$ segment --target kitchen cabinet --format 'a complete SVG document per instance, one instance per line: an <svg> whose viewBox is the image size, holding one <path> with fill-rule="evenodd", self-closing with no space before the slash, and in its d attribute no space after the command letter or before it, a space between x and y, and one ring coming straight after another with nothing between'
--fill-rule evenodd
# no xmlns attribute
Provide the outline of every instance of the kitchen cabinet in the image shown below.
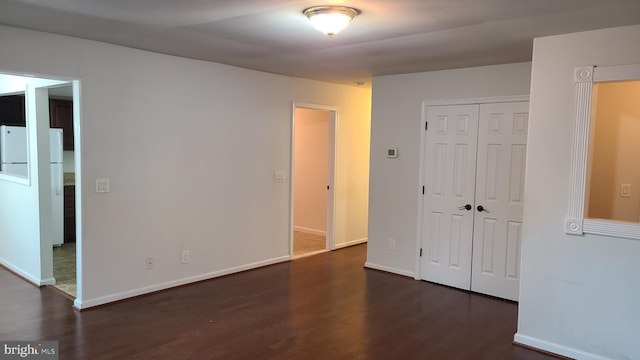
<svg viewBox="0 0 640 360"><path fill-rule="evenodd" d="M76 242L76 231L75 208L75 186L71 185L72 186L64 186L64 243Z"/></svg>
<svg viewBox="0 0 640 360"><path fill-rule="evenodd" d="M51 128L63 128L63 150L74 150L73 114L73 101L64 99L49 99L50 123Z"/></svg>
<svg viewBox="0 0 640 360"><path fill-rule="evenodd" d="M5 96L0 96L0 125L19 126L26 126L25 109L25 99L24 95L9 95Z"/></svg>

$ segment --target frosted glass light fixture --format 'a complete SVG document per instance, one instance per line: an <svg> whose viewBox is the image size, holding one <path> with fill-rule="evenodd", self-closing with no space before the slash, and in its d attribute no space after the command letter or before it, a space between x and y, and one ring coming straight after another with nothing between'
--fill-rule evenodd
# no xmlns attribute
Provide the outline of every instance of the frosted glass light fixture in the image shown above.
<svg viewBox="0 0 640 360"><path fill-rule="evenodd" d="M304 10L303 14L308 17L314 27L318 30L331 37L347 27L351 20L360 13L360 10L354 8L341 6L314 6Z"/></svg>

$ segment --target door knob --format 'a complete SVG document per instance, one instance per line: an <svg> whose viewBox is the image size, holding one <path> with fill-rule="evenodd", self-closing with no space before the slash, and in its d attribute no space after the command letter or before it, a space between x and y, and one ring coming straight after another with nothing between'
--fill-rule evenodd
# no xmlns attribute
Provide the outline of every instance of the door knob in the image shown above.
<svg viewBox="0 0 640 360"><path fill-rule="evenodd" d="M478 205L477 208L477 209L479 212L483 212L483 211L487 213L491 213L489 211L485 209L482 205Z"/></svg>
<svg viewBox="0 0 640 360"><path fill-rule="evenodd" d="M458 207L459 210L466 210L468 211L472 209L472 206L470 204L466 204L466 205Z"/></svg>

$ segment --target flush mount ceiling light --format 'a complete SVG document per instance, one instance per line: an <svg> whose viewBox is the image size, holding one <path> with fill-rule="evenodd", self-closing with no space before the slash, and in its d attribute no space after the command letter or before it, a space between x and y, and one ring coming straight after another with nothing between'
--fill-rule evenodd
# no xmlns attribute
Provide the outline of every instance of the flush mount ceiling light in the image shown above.
<svg viewBox="0 0 640 360"><path fill-rule="evenodd" d="M345 28L353 18L361 13L360 10L354 8L341 6L314 6L304 10L303 14L308 17L314 27L318 30L331 37Z"/></svg>

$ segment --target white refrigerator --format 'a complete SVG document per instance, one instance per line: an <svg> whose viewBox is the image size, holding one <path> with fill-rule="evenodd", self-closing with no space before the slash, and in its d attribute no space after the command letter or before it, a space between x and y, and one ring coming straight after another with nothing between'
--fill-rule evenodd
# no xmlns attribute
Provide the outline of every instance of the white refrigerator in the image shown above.
<svg viewBox="0 0 640 360"><path fill-rule="evenodd" d="M63 138L62 129L50 129L50 157L52 206L51 210L53 243L54 246L62 245L64 237L64 205L63 160ZM0 127L0 171L5 174L27 177L28 173L28 162L27 139L26 127L6 126L4 125Z"/></svg>
<svg viewBox="0 0 640 360"><path fill-rule="evenodd" d="M64 238L64 191L63 158L63 129L49 129L50 139L50 158L51 180L52 208L53 238L53 246L58 246L63 244Z"/></svg>

